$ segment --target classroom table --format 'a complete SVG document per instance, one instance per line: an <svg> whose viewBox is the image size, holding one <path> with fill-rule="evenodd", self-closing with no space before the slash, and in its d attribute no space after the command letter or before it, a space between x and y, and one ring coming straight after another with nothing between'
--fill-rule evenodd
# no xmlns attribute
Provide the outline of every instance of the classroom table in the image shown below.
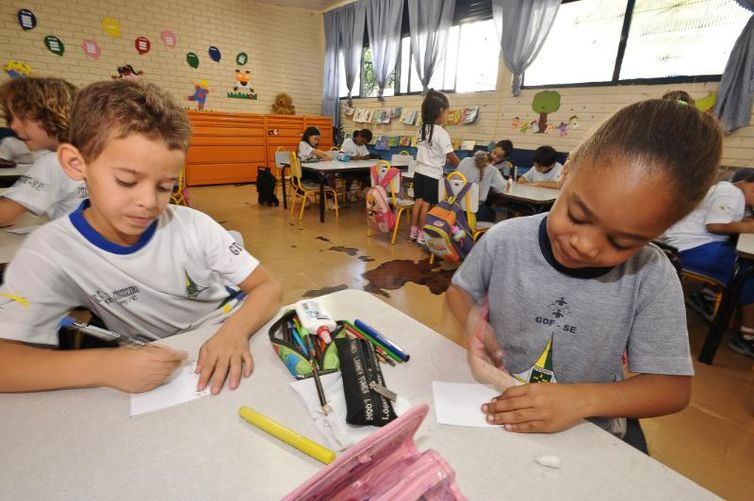
<svg viewBox="0 0 754 501"><path fill-rule="evenodd" d="M330 173L347 172L367 171L379 162L379 159L371 159L367 160L356 160L345 162L334 160L302 163L302 169L312 171L317 173L319 177L320 191L320 200L319 204L320 214L320 222L325 222L325 189L326 175Z"/></svg>
<svg viewBox="0 0 754 501"><path fill-rule="evenodd" d="M14 225L4 227L0 227L0 269L10 262L28 235L26 234L21 235L10 233L4 230L42 224L47 221L47 217L40 217L34 216L27 212L22 215Z"/></svg>
<svg viewBox="0 0 754 501"><path fill-rule="evenodd" d="M8 187L12 185L20 177L26 173L32 164L18 164L14 167L10 168L0 168L0 187Z"/></svg>
<svg viewBox="0 0 754 501"><path fill-rule="evenodd" d="M5 499L280 499L324 466L318 462L248 424L236 415L239 407L244 404L317 441L324 442L289 384L293 379L272 350L265 326L250 339L255 366L251 377L242 381L241 388L129 419L129 396L116 390L101 388L0 395L0 426L4 437L0 457L0 498ZM428 403L432 409L415 437L418 450L437 449L455 470L459 488L470 500L499 499L711 499L713 495L686 478L641 453L591 423L584 422L558 434L514 434L499 428L468 428L436 424L433 407L432 381L473 382L462 348L365 291L345 290L318 298L337 319L362 319L396 342L412 356L408 363L383 367L386 385L414 405ZM192 358L211 331L206 328L165 339L165 344L187 350ZM547 453L560 456L562 469L554 470L535 464L534 458Z"/></svg>
<svg viewBox="0 0 754 501"><path fill-rule="evenodd" d="M723 298L717 313L709 329L700 353L698 360L706 364L712 364L717 350L726 331L736 306L741 289L745 281L754 270L754 234L741 233L738 237L736 248L737 254L730 280L723 293Z"/></svg>
<svg viewBox="0 0 754 501"><path fill-rule="evenodd" d="M512 183L508 187L504 193L493 193L493 205L500 205L513 204L518 208L524 208L528 214L535 214L544 212L550 208L559 194L560 190L556 189L534 186L530 184Z"/></svg>

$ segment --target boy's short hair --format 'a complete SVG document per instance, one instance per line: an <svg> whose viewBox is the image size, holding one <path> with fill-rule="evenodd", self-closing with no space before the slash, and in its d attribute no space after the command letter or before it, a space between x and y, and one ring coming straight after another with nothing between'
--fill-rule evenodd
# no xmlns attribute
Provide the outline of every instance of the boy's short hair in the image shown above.
<svg viewBox="0 0 754 501"><path fill-rule="evenodd" d="M373 135L370 129L362 129L358 131L357 130L355 134L364 138L367 142L371 142Z"/></svg>
<svg viewBox="0 0 754 501"><path fill-rule="evenodd" d="M109 141L113 139L125 138L131 134L139 134L153 140L159 139L171 150L187 151L191 134L191 125L184 110L178 106L168 93L152 83L121 79L93 83L80 90L75 97L71 114L71 124L69 136L69 142L78 148L85 159L89 161L99 156Z"/></svg>
<svg viewBox="0 0 754 501"><path fill-rule="evenodd" d="M501 140L496 143L495 146L501 148L505 153L506 157L509 156L513 149L513 143L509 140L505 139L507 140Z"/></svg>
<svg viewBox="0 0 754 501"><path fill-rule="evenodd" d="M554 164L557 160L557 151L553 147L549 146L539 146L535 151L533 155L533 162L545 167L548 167Z"/></svg>
<svg viewBox="0 0 754 501"><path fill-rule="evenodd" d="M0 86L0 105L6 121L10 125L12 121L12 114L23 120L30 120L39 122L42 128L50 137L55 138L60 142L68 141L71 108L76 90L75 86L67 81L59 78L45 77L28 77L9 80Z"/></svg>
<svg viewBox="0 0 754 501"><path fill-rule="evenodd" d="M735 183L743 181L749 183L754 181L754 168L738 168L732 178L732 183Z"/></svg>

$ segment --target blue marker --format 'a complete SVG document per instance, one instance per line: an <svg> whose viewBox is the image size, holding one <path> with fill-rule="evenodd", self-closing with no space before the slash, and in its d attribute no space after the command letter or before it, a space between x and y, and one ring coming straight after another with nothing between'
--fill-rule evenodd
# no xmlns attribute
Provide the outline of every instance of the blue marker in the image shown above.
<svg viewBox="0 0 754 501"><path fill-rule="evenodd" d="M293 325L289 324L289 327L294 339L296 342L301 348L305 356L308 357L308 351L304 343L299 334Z"/></svg>
<svg viewBox="0 0 754 501"><path fill-rule="evenodd" d="M387 349L398 357L404 362L408 361L410 357L404 350L397 345L363 322L358 319L354 321L354 325L383 345Z"/></svg>
<svg viewBox="0 0 754 501"><path fill-rule="evenodd" d="M73 318L67 315L60 323L60 327L76 329L82 332L89 334L98 338L110 341L114 340L125 341L138 346L146 346L146 343L138 339L123 334L119 334L105 329L78 322Z"/></svg>

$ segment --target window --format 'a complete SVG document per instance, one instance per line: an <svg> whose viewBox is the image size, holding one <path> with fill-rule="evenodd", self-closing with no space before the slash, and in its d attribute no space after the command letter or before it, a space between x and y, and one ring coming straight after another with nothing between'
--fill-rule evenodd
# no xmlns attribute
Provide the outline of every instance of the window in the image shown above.
<svg viewBox="0 0 754 501"><path fill-rule="evenodd" d="M611 83L644 79L692 79L699 80L699 76L714 79L722 73L731 49L749 17L748 12L734 0L637 0L629 2L625 0L576 0L561 5L551 31L537 58L525 72L524 87L606 82ZM628 26L622 46L621 35Z"/></svg>
<svg viewBox="0 0 754 501"><path fill-rule="evenodd" d="M347 97L348 91L346 84L345 71L344 58L342 53L339 58L339 76L340 74L339 83L339 97ZM354 83L352 90L352 96L359 96L360 92L361 78L360 71L357 71L355 78Z"/></svg>

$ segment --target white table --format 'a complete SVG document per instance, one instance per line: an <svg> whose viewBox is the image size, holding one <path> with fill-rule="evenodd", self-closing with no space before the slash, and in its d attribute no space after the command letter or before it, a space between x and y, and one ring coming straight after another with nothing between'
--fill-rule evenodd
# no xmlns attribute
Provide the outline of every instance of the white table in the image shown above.
<svg viewBox="0 0 754 501"><path fill-rule="evenodd" d="M316 440L323 442L289 384L292 378L271 349L266 326L250 340L256 367L251 378L243 381L240 388L139 417L129 418L129 395L105 388L0 395L0 430L4 433L0 453L0 499L252 499L256 500L279 499L320 469L323 465L258 430L237 416L238 407L245 404ZM582 423L562 433L545 435L513 434L499 429L455 427L437 424L432 409L417 434L418 450L437 449L456 471L458 486L469 499L590 499L712 499L709 492L591 424ZM388 386L413 404L432 403L431 380L472 382L462 348L366 292L346 290L320 298L336 318L365 320L410 352L411 361L394 367L382 366ZM193 357L208 334L207 329L169 338L167 344L188 350ZM561 457L562 470L551 470L533 463L534 457L551 453Z"/></svg>
<svg viewBox="0 0 754 501"><path fill-rule="evenodd" d="M320 190L320 222L324 222L325 218L325 202L324 189L326 178L326 174L331 173L354 171L367 171L381 160L377 159L369 159L367 160L356 160L345 162L335 160L315 162L307 162L301 164L303 169L316 172L319 176Z"/></svg>
<svg viewBox="0 0 754 501"><path fill-rule="evenodd" d="M494 194L495 201L504 205L507 202L512 202L516 204L521 204L533 214L541 212L552 204L556 199L559 194L560 190L519 183L511 183L504 193L498 193Z"/></svg>
<svg viewBox="0 0 754 501"><path fill-rule="evenodd" d="M10 233L4 230L42 224L47 221L47 217L40 217L34 216L27 212L20 217L18 221L14 225L5 227L0 227L0 267L10 262L28 235L21 235Z"/></svg>

